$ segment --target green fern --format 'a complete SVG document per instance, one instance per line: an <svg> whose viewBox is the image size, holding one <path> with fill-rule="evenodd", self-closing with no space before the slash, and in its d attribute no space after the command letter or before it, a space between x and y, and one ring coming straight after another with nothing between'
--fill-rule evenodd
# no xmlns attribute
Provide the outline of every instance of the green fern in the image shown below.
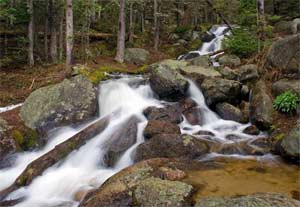
<svg viewBox="0 0 300 207"><path fill-rule="evenodd" d="M287 91L276 97L276 98L273 105L274 109L275 109L278 111L285 113L291 113L295 112L297 108L300 101L300 96L290 91Z"/></svg>

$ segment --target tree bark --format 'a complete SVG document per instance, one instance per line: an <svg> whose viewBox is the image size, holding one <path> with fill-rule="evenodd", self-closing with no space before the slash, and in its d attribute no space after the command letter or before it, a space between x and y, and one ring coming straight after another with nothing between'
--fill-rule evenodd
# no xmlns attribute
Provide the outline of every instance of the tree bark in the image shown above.
<svg viewBox="0 0 300 207"><path fill-rule="evenodd" d="M71 70L72 60L73 42L74 35L73 32L73 0L66 0L66 65L67 71L69 71Z"/></svg>
<svg viewBox="0 0 300 207"><path fill-rule="evenodd" d="M48 44L48 40L49 24L49 18L48 14L49 10L49 4L48 0L45 0L46 6L45 24L44 33L44 46L45 56L45 60L48 61L49 55L48 50L49 52Z"/></svg>
<svg viewBox="0 0 300 207"><path fill-rule="evenodd" d="M158 51L159 43L160 35L159 32L160 34L159 26L160 28L158 17L158 4L157 0L154 0L154 29L155 27L154 48L157 52Z"/></svg>
<svg viewBox="0 0 300 207"><path fill-rule="evenodd" d="M261 49L261 42L265 40L265 35L264 31L265 23L265 15L264 0L257 0L257 20L258 32L257 30L258 36L258 51L262 50Z"/></svg>
<svg viewBox="0 0 300 207"><path fill-rule="evenodd" d="M120 4L119 21L118 37L117 46L117 53L115 59L117 62L122 63L124 62L125 44L126 26L125 20L126 22L125 15L125 0L120 0Z"/></svg>
<svg viewBox="0 0 300 207"><path fill-rule="evenodd" d="M64 15L61 15L60 17L59 32L59 61L62 61L63 60L63 56L64 48L63 49L64 42L63 27L64 19Z"/></svg>
<svg viewBox="0 0 300 207"><path fill-rule="evenodd" d="M33 4L33 0L28 0L27 2L29 18L28 31L28 38L29 42L28 49L28 54L29 66L33 66L34 64L34 32L34 21Z"/></svg>
<svg viewBox="0 0 300 207"><path fill-rule="evenodd" d="M50 50L51 62L53 63L57 63L57 59L58 55L57 50L57 32L56 23L56 19L55 2L56 4L55 0L50 0L50 6L49 4L50 10L50 16L49 20L50 30Z"/></svg>
<svg viewBox="0 0 300 207"><path fill-rule="evenodd" d="M129 43L133 43L134 33L134 29L133 14L133 2L130 2L130 8L129 23Z"/></svg>

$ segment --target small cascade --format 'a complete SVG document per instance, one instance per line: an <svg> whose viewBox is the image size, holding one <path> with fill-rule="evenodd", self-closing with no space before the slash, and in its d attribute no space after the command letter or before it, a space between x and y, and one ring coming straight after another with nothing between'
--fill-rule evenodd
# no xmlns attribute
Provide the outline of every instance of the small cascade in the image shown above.
<svg viewBox="0 0 300 207"><path fill-rule="evenodd" d="M198 56L208 55L218 51L222 49L222 42L225 37L225 35L229 35L230 33L230 32L227 25L216 25L212 27L209 32L210 33L215 35L215 38L213 39L209 42L205 42L198 50L189 52L185 55L180 56L178 59L181 60L185 60L197 57Z"/></svg>

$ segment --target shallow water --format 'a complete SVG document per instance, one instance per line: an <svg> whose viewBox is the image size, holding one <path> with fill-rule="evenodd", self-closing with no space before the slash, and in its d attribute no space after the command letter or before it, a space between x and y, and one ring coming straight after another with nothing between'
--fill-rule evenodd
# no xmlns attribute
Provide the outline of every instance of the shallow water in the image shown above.
<svg viewBox="0 0 300 207"><path fill-rule="evenodd" d="M300 170L299 166L289 165L283 162L278 158L266 156L264 157L250 157L243 159L231 157L215 157L211 159L220 166L216 168L198 171L188 171L186 181L191 184L198 187L198 190L194 198L209 197L246 195L261 192L269 192L282 193L290 197L300 200Z"/></svg>

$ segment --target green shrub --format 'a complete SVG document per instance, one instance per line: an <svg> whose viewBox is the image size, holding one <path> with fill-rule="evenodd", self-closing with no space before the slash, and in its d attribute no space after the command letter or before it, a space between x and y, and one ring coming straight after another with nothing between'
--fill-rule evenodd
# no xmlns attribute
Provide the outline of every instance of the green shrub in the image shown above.
<svg viewBox="0 0 300 207"><path fill-rule="evenodd" d="M281 16L275 15L271 15L273 16L268 16L267 18L268 22L272 24L273 25L280 21L281 20Z"/></svg>
<svg viewBox="0 0 300 207"><path fill-rule="evenodd" d="M297 95L290 91L288 91L281 94L282 95L277 96L274 102L273 107L278 111L286 113L291 113L295 112L300 101L300 99L299 95Z"/></svg>
<svg viewBox="0 0 300 207"><path fill-rule="evenodd" d="M242 58L245 58L249 57L254 54L257 50L257 41L255 36L247 30L242 28L237 28L239 29L234 29L234 35L233 35L225 40L224 43L225 48L228 49L231 54L234 54Z"/></svg>
<svg viewBox="0 0 300 207"><path fill-rule="evenodd" d="M190 31L190 27L185 25L186 26L180 26L176 27L175 31L174 32L178 34L182 34L188 31L189 29Z"/></svg>

